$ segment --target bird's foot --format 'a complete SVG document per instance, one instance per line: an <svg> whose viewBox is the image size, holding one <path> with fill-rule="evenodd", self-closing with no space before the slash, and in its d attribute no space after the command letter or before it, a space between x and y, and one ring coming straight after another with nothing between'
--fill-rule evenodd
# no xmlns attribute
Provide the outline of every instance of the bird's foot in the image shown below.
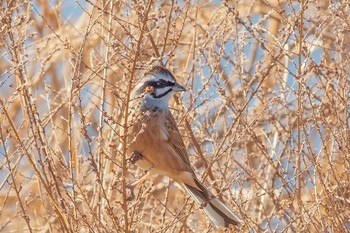
<svg viewBox="0 0 350 233"><path fill-rule="evenodd" d="M133 152L132 153L129 159L130 163L134 165L138 160L142 159L142 156L139 152L135 151Z"/></svg>
<svg viewBox="0 0 350 233"><path fill-rule="evenodd" d="M132 185L126 185L126 190L130 190L126 192L128 193L127 194L126 201L130 201L134 199L135 198L134 189L135 187Z"/></svg>

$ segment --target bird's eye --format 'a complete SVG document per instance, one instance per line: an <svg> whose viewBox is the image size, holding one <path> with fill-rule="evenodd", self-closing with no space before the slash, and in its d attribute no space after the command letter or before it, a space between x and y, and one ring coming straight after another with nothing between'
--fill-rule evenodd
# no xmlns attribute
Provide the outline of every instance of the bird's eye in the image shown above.
<svg viewBox="0 0 350 233"><path fill-rule="evenodd" d="M156 89L152 86L147 86L145 90L146 92L147 93L152 94L155 90Z"/></svg>

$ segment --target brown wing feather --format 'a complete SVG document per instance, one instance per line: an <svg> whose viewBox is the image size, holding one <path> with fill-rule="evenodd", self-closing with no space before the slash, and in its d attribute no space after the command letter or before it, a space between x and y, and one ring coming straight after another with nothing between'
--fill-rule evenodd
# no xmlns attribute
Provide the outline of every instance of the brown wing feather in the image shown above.
<svg viewBox="0 0 350 233"><path fill-rule="evenodd" d="M178 129L174 118L172 114L170 112L167 114L166 121L166 126L168 130L169 136L169 142L172 147L182 159L185 163L191 167L187 152L187 150L182 139L182 137Z"/></svg>

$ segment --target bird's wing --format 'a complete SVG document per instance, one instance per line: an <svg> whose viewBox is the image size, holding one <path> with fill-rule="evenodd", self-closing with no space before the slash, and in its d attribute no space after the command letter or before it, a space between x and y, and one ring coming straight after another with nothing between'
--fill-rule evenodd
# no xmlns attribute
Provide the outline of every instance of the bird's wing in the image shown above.
<svg viewBox="0 0 350 233"><path fill-rule="evenodd" d="M178 129L174 118L172 114L170 112L167 114L166 121L166 125L168 132L169 140L168 138L169 143L171 146L186 164L190 167L191 167L187 152L187 150L182 139L182 137Z"/></svg>

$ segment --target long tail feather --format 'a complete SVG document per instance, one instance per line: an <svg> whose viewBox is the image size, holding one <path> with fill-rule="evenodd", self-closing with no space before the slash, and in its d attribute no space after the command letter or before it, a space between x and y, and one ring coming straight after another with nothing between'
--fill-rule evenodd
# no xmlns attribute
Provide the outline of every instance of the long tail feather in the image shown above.
<svg viewBox="0 0 350 233"><path fill-rule="evenodd" d="M201 190L188 185L183 183L185 189L198 204L203 205L204 211L211 221L216 227L228 227L229 224L238 225L242 223L242 220L231 210L223 203L219 199L211 197L210 192L196 179L196 183Z"/></svg>

